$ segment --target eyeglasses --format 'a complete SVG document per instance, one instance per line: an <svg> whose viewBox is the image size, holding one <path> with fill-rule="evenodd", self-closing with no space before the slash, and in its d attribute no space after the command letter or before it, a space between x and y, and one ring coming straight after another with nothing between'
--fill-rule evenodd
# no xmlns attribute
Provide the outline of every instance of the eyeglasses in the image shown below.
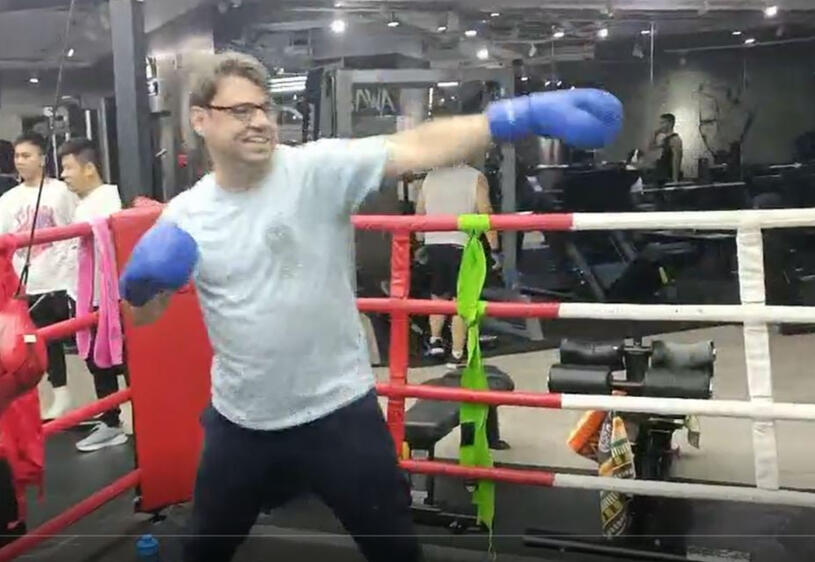
<svg viewBox="0 0 815 562"><path fill-rule="evenodd" d="M231 106L225 106L207 105L206 107L213 110L222 111L227 113L239 121L246 123L250 122L255 115L257 111L261 111L268 117L272 119L275 114L275 107L273 103L268 102L263 104L246 103L238 104Z"/></svg>

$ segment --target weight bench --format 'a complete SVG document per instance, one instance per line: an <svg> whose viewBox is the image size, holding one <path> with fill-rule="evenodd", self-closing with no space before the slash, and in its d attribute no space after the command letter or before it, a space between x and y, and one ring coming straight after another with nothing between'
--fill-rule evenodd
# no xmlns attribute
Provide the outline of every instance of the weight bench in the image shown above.
<svg viewBox="0 0 815 562"><path fill-rule="evenodd" d="M411 458L430 460L435 458L435 445L459 425L459 403L442 401L420 399L406 412L405 423L405 439L410 448ZM434 476L411 476L411 492L415 506L429 506L432 511L434 504ZM490 391L514 391L514 383L510 376L496 367L484 366ZM500 440L497 407L491 406L488 413L486 430L490 448L499 449L509 448L506 444ZM458 388L463 370L460 369L422 383L427 385ZM424 478L424 489L415 488L413 484L421 478Z"/></svg>

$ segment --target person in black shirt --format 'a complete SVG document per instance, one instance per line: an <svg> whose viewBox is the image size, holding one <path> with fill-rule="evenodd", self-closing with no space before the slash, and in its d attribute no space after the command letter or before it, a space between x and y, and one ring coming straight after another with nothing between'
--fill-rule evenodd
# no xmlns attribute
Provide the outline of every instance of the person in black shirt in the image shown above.
<svg viewBox="0 0 815 562"><path fill-rule="evenodd" d="M679 182L682 176L683 143L680 137L674 130L676 119L673 114L667 113L660 116L660 125L651 142L650 149L656 152L655 170L658 183Z"/></svg>

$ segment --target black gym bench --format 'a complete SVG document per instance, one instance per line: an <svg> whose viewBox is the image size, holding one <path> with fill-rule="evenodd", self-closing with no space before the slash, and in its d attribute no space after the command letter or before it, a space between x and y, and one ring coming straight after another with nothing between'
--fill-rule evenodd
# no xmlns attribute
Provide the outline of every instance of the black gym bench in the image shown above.
<svg viewBox="0 0 815 562"><path fill-rule="evenodd" d="M436 444L459 425L459 414L460 404L455 402L419 399L407 410L405 420L405 439L410 449L411 458L426 460L434 460ZM434 476L411 475L411 492L413 499L413 510L415 519L425 524L449 526L452 530L461 532L471 529L477 529L474 516L445 512L436 504L434 482ZM513 391L515 386L510 376L498 368L491 366L485 366L489 390L500 391ZM497 406L491 406L488 412L486 429L489 446L493 449L505 449L510 447L500 439ZM462 369L460 369L427 381L423 385L450 387L457 388L461 386Z"/></svg>

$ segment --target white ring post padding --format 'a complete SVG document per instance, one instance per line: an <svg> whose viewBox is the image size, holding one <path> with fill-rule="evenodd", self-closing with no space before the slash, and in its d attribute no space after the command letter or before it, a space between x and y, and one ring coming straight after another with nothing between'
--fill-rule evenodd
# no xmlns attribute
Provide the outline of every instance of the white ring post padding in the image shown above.
<svg viewBox="0 0 815 562"><path fill-rule="evenodd" d="M673 229L690 230L737 230L743 228L775 228L810 227L815 224L815 208L796 209L717 211L625 213L574 213L572 217L573 221L572 230L636 230L640 229L651 230Z"/></svg>
<svg viewBox="0 0 815 562"><path fill-rule="evenodd" d="M561 409L594 410L646 413L672 415L699 415L704 416L769 420L815 421L815 404L782 403L761 401L713 400L596 395L572 394L561 394Z"/></svg>
<svg viewBox="0 0 815 562"><path fill-rule="evenodd" d="M749 394L752 402L772 403L772 376L768 328L766 323L758 322L745 322L743 326L745 357ZM760 228L752 227L739 229L736 236L741 302L748 305L765 305L764 253L763 248L762 232ZM757 487L767 489L776 489L780 488L775 423L771 420L755 420L752 426L755 474Z"/></svg>
<svg viewBox="0 0 815 562"><path fill-rule="evenodd" d="M749 322L768 323L784 322L789 323L815 323L815 307L795 306L768 306L753 304L731 305L648 305L597 303L561 303L559 307L558 318L572 318L606 320L671 321L724 322L745 323Z"/></svg>
<svg viewBox="0 0 815 562"><path fill-rule="evenodd" d="M634 495L730 501L777 505L785 505L801 507L815 507L815 493L786 490L768 490L751 487L713 485L606 477L565 474L555 474L553 487L613 491Z"/></svg>

